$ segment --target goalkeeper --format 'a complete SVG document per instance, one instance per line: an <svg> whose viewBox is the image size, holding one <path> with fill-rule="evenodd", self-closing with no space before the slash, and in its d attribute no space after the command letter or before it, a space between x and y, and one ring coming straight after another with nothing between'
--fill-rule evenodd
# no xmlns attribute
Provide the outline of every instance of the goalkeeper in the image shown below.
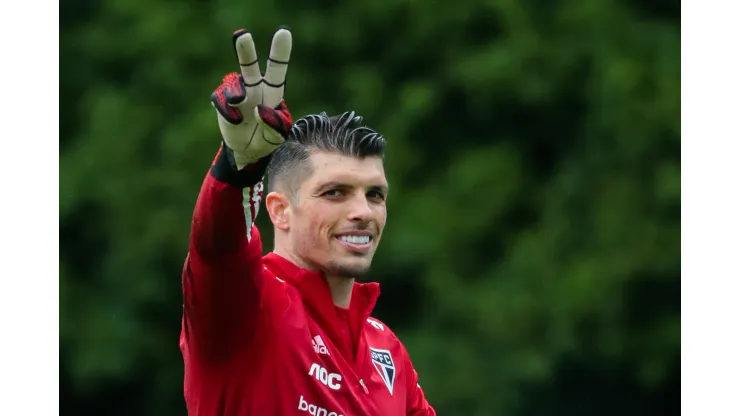
<svg viewBox="0 0 740 416"><path fill-rule="evenodd" d="M263 76L250 32L238 31L232 37L241 72L227 75L212 96L222 137L221 147L203 183L194 211L188 252L183 271L184 306L180 344L185 366L184 393L189 414L203 416L274 415L367 416L436 415L418 384L418 376L402 343L385 324L370 316L380 292L378 283L358 283L368 270L385 226L388 189L383 163L385 143L383 136L362 124L362 118L351 112L329 118L325 113L305 116L294 123L282 97L292 44L291 32L283 27L275 33ZM267 175L269 187L263 201L274 228L274 250L263 257L260 233L253 223L263 198L262 178Z"/></svg>

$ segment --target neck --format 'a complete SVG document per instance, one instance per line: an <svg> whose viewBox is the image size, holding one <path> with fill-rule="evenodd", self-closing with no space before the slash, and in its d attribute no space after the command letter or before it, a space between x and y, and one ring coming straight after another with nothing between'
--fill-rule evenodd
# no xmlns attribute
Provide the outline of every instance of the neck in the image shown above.
<svg viewBox="0 0 740 416"><path fill-rule="evenodd" d="M351 300L352 292L355 280L354 278L350 278L325 274L324 276L329 286L331 292L334 305L343 308L349 308ZM289 250L284 249L282 245L276 243L273 252L278 255L290 261L294 264L306 270L316 271L317 269L301 259L299 256L295 255Z"/></svg>
<svg viewBox="0 0 740 416"><path fill-rule="evenodd" d="M344 308L349 308L355 279L337 276L326 275L325 278L330 288L334 304L339 307Z"/></svg>

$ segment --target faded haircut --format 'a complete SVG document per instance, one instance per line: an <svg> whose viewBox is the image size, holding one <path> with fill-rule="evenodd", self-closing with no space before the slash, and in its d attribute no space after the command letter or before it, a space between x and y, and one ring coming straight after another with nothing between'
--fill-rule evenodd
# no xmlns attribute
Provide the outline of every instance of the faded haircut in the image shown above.
<svg viewBox="0 0 740 416"><path fill-rule="evenodd" d="M278 188L294 196L304 180L312 174L312 166L309 159L312 151L332 153L359 158L372 157L384 158L386 142L383 136L370 128L362 125L363 118L351 110L342 114L330 117L325 112L304 116L295 122L286 140L272 154L267 170L268 192L272 192Z"/></svg>

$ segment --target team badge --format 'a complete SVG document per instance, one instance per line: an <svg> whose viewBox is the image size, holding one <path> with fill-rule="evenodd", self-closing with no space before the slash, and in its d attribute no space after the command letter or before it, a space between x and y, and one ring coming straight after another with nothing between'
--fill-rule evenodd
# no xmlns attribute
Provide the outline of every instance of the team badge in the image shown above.
<svg viewBox="0 0 740 416"><path fill-rule="evenodd" d="M375 368L386 385L392 396L394 384L396 374L396 369L389 350L377 349L370 347L372 361Z"/></svg>

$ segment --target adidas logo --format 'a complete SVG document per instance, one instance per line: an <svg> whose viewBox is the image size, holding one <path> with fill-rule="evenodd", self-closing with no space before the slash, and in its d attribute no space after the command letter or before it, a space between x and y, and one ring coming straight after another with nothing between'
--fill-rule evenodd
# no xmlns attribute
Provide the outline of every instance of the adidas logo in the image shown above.
<svg viewBox="0 0 740 416"><path fill-rule="evenodd" d="M313 347L316 353L326 355L330 355L327 348L324 343L320 335L316 335L312 341L312 343Z"/></svg>

